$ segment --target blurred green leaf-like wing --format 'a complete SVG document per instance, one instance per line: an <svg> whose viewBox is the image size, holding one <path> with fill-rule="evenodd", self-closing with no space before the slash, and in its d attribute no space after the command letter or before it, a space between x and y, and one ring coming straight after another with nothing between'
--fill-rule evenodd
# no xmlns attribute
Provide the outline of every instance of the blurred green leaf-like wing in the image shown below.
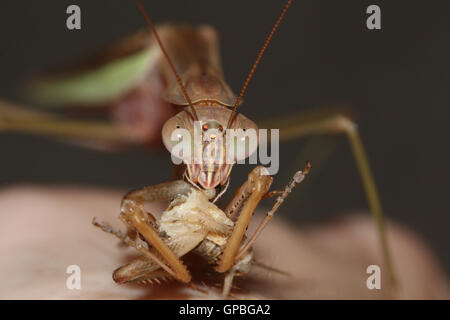
<svg viewBox="0 0 450 320"><path fill-rule="evenodd" d="M37 101L46 105L56 107L69 105L74 106L88 106L105 104L118 98L129 91L148 75L151 69L157 62L160 52L157 47L151 45L150 35L144 33L140 33L123 41L105 53L94 56L85 62L71 66L69 71L48 73L34 79L28 87L31 96Z"/></svg>

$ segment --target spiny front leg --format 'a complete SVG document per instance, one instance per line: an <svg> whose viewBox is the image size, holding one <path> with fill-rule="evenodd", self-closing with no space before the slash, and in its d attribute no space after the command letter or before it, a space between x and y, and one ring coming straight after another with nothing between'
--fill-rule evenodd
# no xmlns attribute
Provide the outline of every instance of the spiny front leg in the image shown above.
<svg viewBox="0 0 450 320"><path fill-rule="evenodd" d="M166 281L174 277L164 270L160 268L153 260L151 260L144 256L140 256L133 260L127 264L120 267L114 271L113 276L114 281L118 283L136 282L146 284L144 283L152 284L155 282L160 285L161 281Z"/></svg>
<svg viewBox="0 0 450 320"><path fill-rule="evenodd" d="M144 208L144 201L168 200L179 194L185 194L189 192L191 187L186 183L182 181L176 181L149 187L130 192L122 199L120 218L129 226L136 229L144 238L162 257L166 261L168 265L161 265L167 272L168 266L171 274L179 281L187 283L191 281L191 276L186 267L179 258L166 244L157 232L154 226L154 222Z"/></svg>
<svg viewBox="0 0 450 320"><path fill-rule="evenodd" d="M228 271L233 265L237 251L241 245L245 232L256 207L263 197L268 191L273 180L273 179L268 173L267 169L261 166L258 166L250 172L248 179L241 187L235 195L232 202L240 206L239 202L236 199L246 198L246 194L250 194L246 202L243 204L242 209L229 238L217 265L216 265L215 270L222 273Z"/></svg>
<svg viewBox="0 0 450 320"><path fill-rule="evenodd" d="M147 244L138 237L140 236L136 236L135 240L132 239L127 235L131 232L124 233L120 230L116 230L106 222L98 222L95 217L92 222L94 226L98 227L103 231L111 234L117 237L127 245L134 248L142 254L142 259L146 261L145 267L142 267L143 263L141 260L138 261L139 269L136 264L136 260L115 270L113 274L113 280L119 283L134 281L139 274L142 277L148 276L150 271L156 270L159 266L169 275L176 278L175 274L164 262L159 254L153 250L151 251ZM132 232L137 230L131 227L130 229Z"/></svg>
<svg viewBox="0 0 450 320"><path fill-rule="evenodd" d="M256 230L252 236L247 242L241 249L234 259L237 261L247 252L256 239L260 234L263 230L267 224L272 218L276 212L295 186L303 181L305 177L311 169L311 165L308 161L306 165L302 171L297 171L294 176L290 182L281 193L281 195L277 198L275 203L270 211L268 211L265 217L261 222ZM278 191L272 194L279 194L280 192Z"/></svg>

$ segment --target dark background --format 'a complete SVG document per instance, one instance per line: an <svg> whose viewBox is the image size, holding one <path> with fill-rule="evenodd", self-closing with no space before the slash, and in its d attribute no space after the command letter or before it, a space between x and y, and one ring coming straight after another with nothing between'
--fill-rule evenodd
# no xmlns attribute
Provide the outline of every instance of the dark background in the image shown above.
<svg viewBox="0 0 450 320"><path fill-rule="evenodd" d="M241 112L258 121L315 109L337 101L345 101L354 106L360 130L368 152L386 213L392 219L418 232L436 250L441 261L450 269L449 212L449 183L450 179L448 141L450 65L449 24L450 5L448 1L341 1L295 0L265 56L248 90ZM133 1L90 0L80 1L4 1L0 2L0 96L19 101L26 101L20 90L21 84L31 73L79 56L93 48L107 44L144 27L145 23ZM93 185L127 189L170 179L171 164L167 153L153 150L132 150L122 153L103 153L60 143L46 138L8 134L0 136L0 185L4 187L21 184ZM222 52L226 77L234 91L238 92L260 47L283 5L283 1L177 0L153 1L143 0L154 22L165 21L212 24L220 30L222 37ZM315 144L307 156L313 163L318 154L332 144L336 146L330 157L287 203L282 213L301 223L316 222L345 213L367 209L364 193L347 142L342 138L299 140L281 145L281 167L277 186L282 187L290 174L303 164L304 159L298 155L305 146ZM82 11L82 31L66 30L66 9L69 4L79 4ZM382 30L370 31L366 28L366 9L369 4L379 4L382 12ZM239 166L232 172L233 188L244 179L250 167Z"/></svg>

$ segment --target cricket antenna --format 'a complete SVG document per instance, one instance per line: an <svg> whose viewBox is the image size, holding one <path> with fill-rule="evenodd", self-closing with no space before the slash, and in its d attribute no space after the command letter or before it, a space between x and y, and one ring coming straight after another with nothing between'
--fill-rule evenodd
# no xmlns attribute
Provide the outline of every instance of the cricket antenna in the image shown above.
<svg viewBox="0 0 450 320"><path fill-rule="evenodd" d="M162 52L170 66L182 91L184 96L188 103L192 112L193 120L198 122L198 117L195 110L191 100L184 85L183 84L181 78L176 69L173 63L164 47L158 34L145 9L140 0L135 0L136 4L140 10L149 27L154 35L156 40L157 41Z"/></svg>
<svg viewBox="0 0 450 320"><path fill-rule="evenodd" d="M274 25L266 40L261 48L257 57L246 79L238 97L237 98L232 112L228 121L227 128L230 128L236 115L236 111L240 103L249 83L252 78L257 67L273 36L285 14L291 4L293 0L288 0L285 5L280 15Z"/></svg>

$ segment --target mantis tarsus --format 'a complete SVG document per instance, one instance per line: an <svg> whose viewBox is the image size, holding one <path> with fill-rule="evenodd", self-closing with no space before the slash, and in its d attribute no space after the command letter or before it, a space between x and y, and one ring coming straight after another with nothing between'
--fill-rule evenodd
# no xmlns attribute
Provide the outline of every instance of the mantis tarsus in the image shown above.
<svg viewBox="0 0 450 320"><path fill-rule="evenodd" d="M8 103L0 103L0 130L19 131L65 137L78 141L92 141L114 145L134 143L143 144L155 139L154 130L148 128L161 127L164 121L163 139L170 150L169 136L171 131L182 124L188 130L193 131L192 121L196 120L210 128L215 128L222 132L229 128L258 128L253 122L236 111L265 50L292 1L289 0L267 38L238 96L234 95L223 79L217 33L211 26L162 25L155 29L139 0L136 2L150 27L150 32L142 32L121 43L102 56L100 65L95 68L80 68L75 72L48 77L36 84L34 88L40 98L48 103L74 105L111 103L112 123L72 121L64 117L13 107ZM188 164L177 172L185 174L185 181L178 173L177 180L130 192L123 198L120 217L129 228L127 235L113 230L106 224L94 223L105 230L112 233L141 252L143 256L115 271L114 278L119 283L134 281L153 281L169 276L186 283L191 281L190 272L179 258L193 249L209 260L217 272L226 273L223 294L225 298L229 293L233 276L237 273L246 273L251 263L251 244L295 184L301 181L310 168L297 172L293 180L281 194L277 202L253 237L245 243L245 231L258 202L268 195L278 194L268 190L273 179L266 174L261 166L255 168L233 198L229 206L223 211L211 203L218 188L226 187L233 164L221 169ZM324 116L312 122L281 129L281 138L285 140L313 134L345 134L349 140L379 232L385 262L393 283L394 277L384 229L383 214L375 185L357 128L349 118L337 114ZM172 200L160 222L142 208L145 201ZM166 110L164 118L156 118L152 112L155 108ZM201 232L191 230L188 221L194 226L201 225ZM175 226L179 223L185 230L181 234ZM168 120L171 113L179 111L176 115ZM174 242L177 236L184 240ZM110 79L121 77L119 82Z"/></svg>

